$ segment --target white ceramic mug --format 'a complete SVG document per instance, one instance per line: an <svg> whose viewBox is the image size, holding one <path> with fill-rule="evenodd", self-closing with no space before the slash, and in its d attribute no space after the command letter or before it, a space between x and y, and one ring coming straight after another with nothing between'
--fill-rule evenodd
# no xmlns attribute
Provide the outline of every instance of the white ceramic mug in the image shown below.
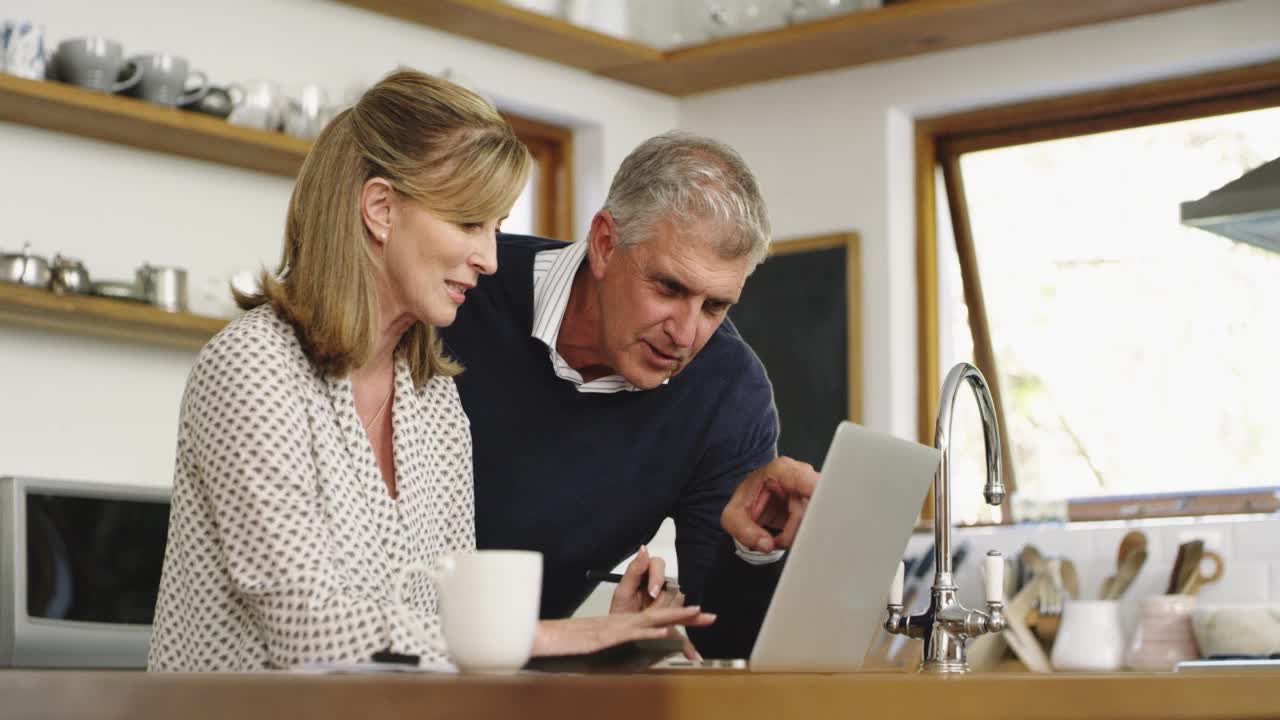
<svg viewBox="0 0 1280 720"><path fill-rule="evenodd" d="M1050 661L1054 669L1069 671L1113 671L1120 668L1124 657L1125 645L1118 604L1115 600L1069 601L1064 605L1060 626L1053 645Z"/></svg>
<svg viewBox="0 0 1280 720"><path fill-rule="evenodd" d="M275 83L265 80L249 80L242 84L232 84L228 89L235 105L227 119L230 123L242 126L274 131L280 128L283 121L287 100Z"/></svg>
<svg viewBox="0 0 1280 720"><path fill-rule="evenodd" d="M0 30L0 70L26 79L43 80L46 76L46 68L49 54L46 49L44 41L45 37L43 26L26 21L5 21Z"/></svg>
<svg viewBox="0 0 1280 720"><path fill-rule="evenodd" d="M505 550L483 550L471 553L440 557L433 562L407 566L401 570L393 599L397 606L404 606L404 585L412 574L425 574L436 587L440 600L439 612L447 651L459 668L466 671L514 671L522 667L531 655L539 614L542 573L542 554L537 552ZM447 652L427 637L425 641L439 652Z"/></svg>

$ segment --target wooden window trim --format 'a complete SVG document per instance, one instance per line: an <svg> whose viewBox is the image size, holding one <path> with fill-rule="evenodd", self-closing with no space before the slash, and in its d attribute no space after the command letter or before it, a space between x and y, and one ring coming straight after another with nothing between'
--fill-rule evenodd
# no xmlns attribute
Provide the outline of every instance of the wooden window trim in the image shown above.
<svg viewBox="0 0 1280 720"><path fill-rule="evenodd" d="M535 232L542 236L569 241L574 241L573 214L573 133L571 129L549 124L513 114L503 113L504 117L537 160L538 186L541 190L535 210Z"/></svg>
<svg viewBox="0 0 1280 720"><path fill-rule="evenodd" d="M921 443L932 444L940 390L940 362L938 300L936 168L950 166L958 184L958 161L962 153L1269 107L1280 106L1280 60L1243 67L920 119L915 122L916 221L918 344L918 432ZM1261 512L1273 511L1275 505L1248 493L1228 491L1118 499L1112 503L1085 499L1068 503L1069 520L1123 519L1128 517ZM975 290L980 304L970 307L971 315L982 311L979 283L970 283L965 267L970 265L976 281L976 257L964 227L955 230L967 300ZM995 382L994 357L982 359L990 350L989 331L974 336L975 360L990 382ZM932 490L920 515L925 523L932 521ZM1013 522L1011 507L1005 503L1004 522ZM1005 441L1007 469L1011 469ZM977 325L986 327L985 316Z"/></svg>

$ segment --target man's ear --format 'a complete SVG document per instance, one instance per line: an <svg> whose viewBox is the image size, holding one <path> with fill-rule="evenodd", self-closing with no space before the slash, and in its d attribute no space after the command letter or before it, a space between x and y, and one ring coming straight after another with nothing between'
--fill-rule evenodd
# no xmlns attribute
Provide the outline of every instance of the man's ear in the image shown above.
<svg viewBox="0 0 1280 720"><path fill-rule="evenodd" d="M601 210L593 217L588 237L588 258L592 275L597 280L603 279L608 264L615 256L615 252L618 248L617 225L612 215L606 210Z"/></svg>
<svg viewBox="0 0 1280 720"><path fill-rule="evenodd" d="M387 242L391 228L394 205L394 189L389 181L380 177L369 178L361 189L360 206L363 223L374 245L380 249Z"/></svg>

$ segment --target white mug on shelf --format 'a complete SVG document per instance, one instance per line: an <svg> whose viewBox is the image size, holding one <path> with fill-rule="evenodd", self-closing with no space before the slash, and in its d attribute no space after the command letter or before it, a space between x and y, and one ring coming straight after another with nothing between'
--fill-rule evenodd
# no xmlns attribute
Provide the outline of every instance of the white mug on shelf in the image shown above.
<svg viewBox="0 0 1280 720"><path fill-rule="evenodd" d="M542 573L542 554L537 552L506 550L482 550L471 553L443 556L430 563L413 564L402 569L397 580L393 601L397 607L404 608L404 587L409 577L415 574L425 574L436 587L439 598L439 613L446 649L424 634L422 640L438 652L449 654L457 666L464 671L515 671L524 665L531 655L539 614Z"/></svg>

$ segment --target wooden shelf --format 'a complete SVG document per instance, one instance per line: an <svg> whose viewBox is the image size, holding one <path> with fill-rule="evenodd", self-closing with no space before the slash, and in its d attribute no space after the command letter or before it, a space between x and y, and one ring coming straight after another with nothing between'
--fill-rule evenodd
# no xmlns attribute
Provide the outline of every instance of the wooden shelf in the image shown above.
<svg viewBox="0 0 1280 720"><path fill-rule="evenodd" d="M664 52L648 46L588 30L545 15L513 7L497 0L340 0L353 5L587 70L601 75L676 96L680 96L836 68L852 66L1166 11L1221 0L909 0L888 6Z"/></svg>
<svg viewBox="0 0 1280 720"><path fill-rule="evenodd" d="M180 312L168 312L153 306L132 301L71 294L59 295L49 290L5 283L0 283L0 322L102 337L139 341L177 348L198 349L227 324L228 320Z"/></svg>
<svg viewBox="0 0 1280 720"><path fill-rule="evenodd" d="M526 10L495 0L340 0L345 3L485 42L593 72L632 65L662 62L663 52L652 47L583 28L546 15Z"/></svg>
<svg viewBox="0 0 1280 720"><path fill-rule="evenodd" d="M83 136L290 177L295 176L309 148L309 143L284 134L236 126L213 116L161 106L137 99L101 93L58 82L30 80L0 73L0 120Z"/></svg>

